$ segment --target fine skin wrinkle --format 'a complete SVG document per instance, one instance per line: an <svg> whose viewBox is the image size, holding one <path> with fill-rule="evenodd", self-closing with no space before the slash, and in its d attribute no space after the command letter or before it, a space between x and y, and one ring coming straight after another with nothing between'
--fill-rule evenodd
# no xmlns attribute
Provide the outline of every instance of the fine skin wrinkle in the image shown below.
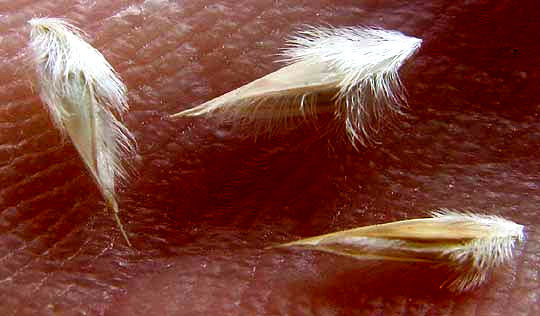
<svg viewBox="0 0 540 316"><path fill-rule="evenodd" d="M377 1L103 1L5 1L0 4L0 101L0 294L2 315L492 315L535 315L539 313L539 201L540 165L538 159L539 122L537 88L540 84L535 60L540 56L538 41L527 31L540 29L535 2ZM286 46L288 37L304 25L374 26L422 39L422 47L400 68L399 75L407 89L408 107L400 118L377 136L378 144L357 150L324 132L335 126L333 113L322 113L270 137L253 139L251 126L238 127L217 117L169 119L170 114L190 109L279 69L280 49ZM63 141L39 97L39 90L28 81L34 70L22 66L28 58L29 19L55 16L72 22L87 33L87 42L103 54L127 87L130 109L122 120L137 140L137 174L116 191L121 217L133 247L126 245L97 185L71 141ZM343 230L425 216L424 210L445 208L496 215L524 226L527 241L515 248L513 259L493 271L484 285L459 295L440 287L451 273L446 267L420 263L365 261L313 251L267 247Z"/></svg>

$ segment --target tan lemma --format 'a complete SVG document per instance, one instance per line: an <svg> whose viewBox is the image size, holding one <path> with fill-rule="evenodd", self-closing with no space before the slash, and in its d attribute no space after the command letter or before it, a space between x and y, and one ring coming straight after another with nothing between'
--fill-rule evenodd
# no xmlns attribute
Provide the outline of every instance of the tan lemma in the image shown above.
<svg viewBox="0 0 540 316"><path fill-rule="evenodd" d="M69 137L97 184L105 200L112 210L117 224L127 243L131 245L118 215L119 210L116 198L116 185L118 180L126 177L129 166L126 158L132 156L135 151L135 144L133 136L117 117L128 110L126 88L112 67L105 59L102 54L82 39L82 35L79 29L63 20L54 18L39 18L29 21L32 28L30 38L30 46L32 53L32 62L37 74L37 83L42 101L46 106L54 123L61 133Z"/></svg>
<svg viewBox="0 0 540 316"><path fill-rule="evenodd" d="M399 68L420 47L421 39L407 36L399 32L373 28L355 27L338 28L316 27L308 27L291 38L288 46L283 52L283 58L287 65L280 69L230 92L195 107L173 115L172 118L207 115L216 112L231 115L237 119L248 118L255 119L259 118L274 119L277 123L287 117L301 116L307 113L328 112L327 103L333 104L332 111L336 119L342 121L346 132L353 144L367 145L373 141L373 134L394 115L401 113L401 108L406 105L404 89L398 75Z"/></svg>
<svg viewBox="0 0 540 316"><path fill-rule="evenodd" d="M279 246L311 249L355 258L361 260L383 260L414 262L427 262L446 265L456 272L455 276L445 282L444 286L458 292L470 290L484 283L493 269L507 263L511 260L516 242L524 240L523 226L497 216L455 212L443 209L432 213L432 218L413 219L369 226L308 238L285 244Z"/></svg>

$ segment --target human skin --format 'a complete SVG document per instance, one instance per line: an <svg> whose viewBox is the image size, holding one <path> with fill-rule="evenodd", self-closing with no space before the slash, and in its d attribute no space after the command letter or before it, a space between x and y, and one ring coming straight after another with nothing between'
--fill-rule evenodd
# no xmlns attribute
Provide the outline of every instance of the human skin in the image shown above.
<svg viewBox="0 0 540 316"><path fill-rule="evenodd" d="M540 154L539 45L535 35L540 26L535 2L492 1L380 1L151 1L0 1L0 182L0 315L474 315L540 315L540 247L539 238ZM379 144L356 151L333 133L324 133L333 125L324 114L311 123L299 122L269 136L252 137L254 128L223 122L219 117L171 120L168 115L201 103L277 69L276 55L294 29L303 24L369 25L398 30L423 39L423 47L400 71L410 96L408 113L378 135ZM91 42L116 68L128 87L131 110L125 120L137 139L139 156L134 159L137 172L119 193L121 217L135 247L127 247L90 176L70 142L60 139L31 83L33 78L24 56L29 32L28 19L39 16L68 18L87 32ZM267 247L301 238L366 225L424 216L426 211L441 207L500 215L526 226L527 241L518 247L512 264L494 272L485 285L470 292L455 294L439 287L449 276L447 269L430 265L361 261L309 251L274 249Z"/></svg>

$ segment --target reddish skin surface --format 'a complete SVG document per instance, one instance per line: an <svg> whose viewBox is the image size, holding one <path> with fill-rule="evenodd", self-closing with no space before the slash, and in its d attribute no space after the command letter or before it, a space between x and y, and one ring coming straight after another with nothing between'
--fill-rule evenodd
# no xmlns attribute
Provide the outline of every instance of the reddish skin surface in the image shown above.
<svg viewBox="0 0 540 316"><path fill-rule="evenodd" d="M0 315L8 315L534 315L540 314L540 261L539 224L540 186L539 51L536 33L540 26L535 2L474 1L467 4L454 1L412 2L304 1L182 1L176 4L155 0L144 4L127 1L1 1L0 118ZM378 137L382 144L356 152L330 135L320 136L328 118L318 119L318 130L306 123L268 139L249 139L251 128L235 129L217 119L168 120L166 116L215 97L280 67L272 61L288 34L298 25L319 23L335 25L375 25L424 38L423 49L403 68L402 77L410 93L408 115ZM135 132L139 146L138 174L120 194L121 215L136 249L128 249L71 143L61 141L35 93L30 88L28 71L21 65L29 29L25 22L35 16L67 17L83 28L120 73L129 88L132 110L127 117L129 127ZM359 226L421 216L423 211L441 207L484 210L526 225L528 238L511 265L496 271L485 287L458 296L437 287L447 276L446 270L429 266L362 262L320 253L264 249L273 244Z"/></svg>

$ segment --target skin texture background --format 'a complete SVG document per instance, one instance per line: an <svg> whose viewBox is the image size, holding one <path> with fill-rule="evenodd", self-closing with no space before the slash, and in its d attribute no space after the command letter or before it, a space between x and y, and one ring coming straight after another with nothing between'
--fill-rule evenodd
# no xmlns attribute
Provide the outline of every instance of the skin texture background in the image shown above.
<svg viewBox="0 0 540 316"><path fill-rule="evenodd" d="M0 299L1 315L520 315L540 314L540 251L539 234L540 152L539 47L536 32L540 27L535 2L494 1L151 1L0 1ZM302 24L369 25L398 30L424 40L422 49L400 71L410 96L408 114L378 136L380 145L356 151L327 130L333 123L323 115L313 123L300 122L270 137L252 138L252 126L236 127L217 118L170 120L165 116L192 107L279 68L277 53L293 30ZM62 142L31 85L32 70L24 64L29 19L39 16L66 17L88 32L90 42L104 54L128 85L131 110L125 119L138 140L139 155L135 160L138 172L119 194L122 218L136 249L127 248L86 169L69 141ZM528 238L511 265L497 270L485 286L459 296L438 288L448 275L444 268L417 264L364 262L313 252L264 249L274 244L358 226L422 216L425 211L442 207L499 214L526 226Z"/></svg>

